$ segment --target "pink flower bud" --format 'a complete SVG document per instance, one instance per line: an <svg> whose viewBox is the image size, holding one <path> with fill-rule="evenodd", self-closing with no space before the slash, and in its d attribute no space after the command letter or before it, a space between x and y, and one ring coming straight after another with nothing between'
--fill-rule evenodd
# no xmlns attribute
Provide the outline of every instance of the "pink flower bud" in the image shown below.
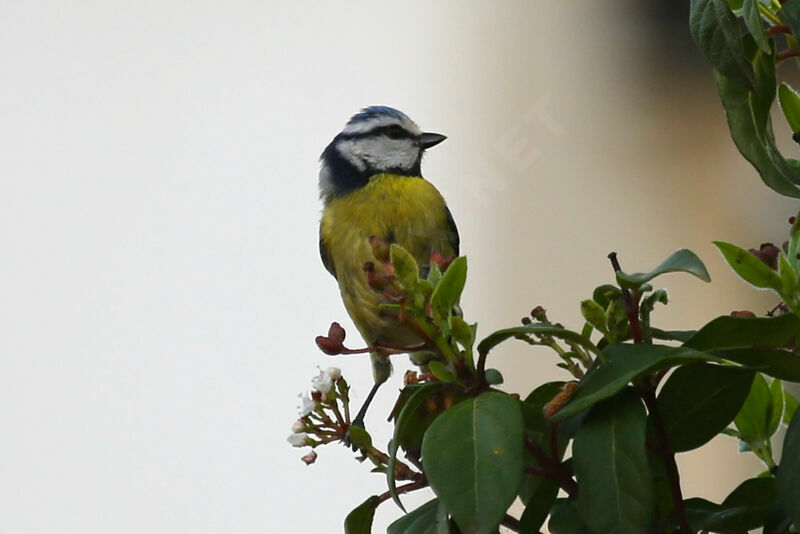
<svg viewBox="0 0 800 534"><path fill-rule="evenodd" d="M317 458L317 453L313 450L304 456L300 459L307 465L309 465L314 464Z"/></svg>

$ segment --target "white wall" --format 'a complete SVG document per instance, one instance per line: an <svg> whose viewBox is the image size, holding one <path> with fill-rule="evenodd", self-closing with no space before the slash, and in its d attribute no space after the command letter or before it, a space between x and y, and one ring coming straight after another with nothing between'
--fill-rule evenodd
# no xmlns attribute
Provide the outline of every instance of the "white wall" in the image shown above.
<svg viewBox="0 0 800 534"><path fill-rule="evenodd" d="M365 104L387 104L405 110L425 128L451 136L426 157L425 174L444 192L460 227L471 271L464 304L468 319L480 321L482 332L514 323L535 304L546 305L554 319L578 327L578 301L611 277L605 254L616 249L625 268L645 270L682 245L694 248L707 262L715 280L711 286L678 277L664 278L675 303L659 314L665 327L684 328L735 308L767 309L768 305L725 270L708 242L716 237L748 244L780 239L791 206L766 190L733 148L711 87L646 79L626 50L626 33L598 7L569 8L557 3L408 2L389 5L243 2L42 2L0 4L0 532L33 534L57 532L173 533L338 532L344 514L370 494L384 491L384 481L340 446L322 449L317 465L305 467L285 441L295 414L296 394L305 389L317 366L341 365L361 400L370 383L368 363L358 358L332 360L317 352L312 339L335 319L349 326L334 283L317 259L317 156L347 118ZM524 393L543 380L562 378L551 355L509 344L492 363L506 372L508 390ZM754 473L729 439L682 466ZM721 498L733 487L714 471L686 472L687 493ZM381 443L389 436L381 425L402 372L384 389L368 423ZM390 502L377 513L375 533L399 514Z"/></svg>

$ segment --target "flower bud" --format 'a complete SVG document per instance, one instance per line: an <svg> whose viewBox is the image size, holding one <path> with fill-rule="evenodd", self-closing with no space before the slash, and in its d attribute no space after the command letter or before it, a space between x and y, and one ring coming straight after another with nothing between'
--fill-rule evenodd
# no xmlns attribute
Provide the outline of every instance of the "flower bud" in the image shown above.
<svg viewBox="0 0 800 534"><path fill-rule="evenodd" d="M297 419L293 424L291 428L292 432L295 433L299 433L304 431L306 427L306 423L301 419Z"/></svg>
<svg viewBox="0 0 800 534"><path fill-rule="evenodd" d="M304 432L298 433L293 433L288 436L287 441L294 447L302 447L308 444L308 440L309 438L308 434Z"/></svg>
<svg viewBox="0 0 800 534"><path fill-rule="evenodd" d="M304 456L300 459L307 465L309 465L314 464L317 458L317 453L313 450Z"/></svg>
<svg viewBox="0 0 800 534"><path fill-rule="evenodd" d="M451 263L455 260L456 256L443 256L438 252L433 252L430 258L429 263L431 265L435 264L438 265L441 272L444 273Z"/></svg>
<svg viewBox="0 0 800 534"><path fill-rule="evenodd" d="M389 284L389 278L383 273L376 270L373 262L366 262L363 267L364 270L367 274L367 279L369 287L375 291L383 291Z"/></svg>
<svg viewBox="0 0 800 534"><path fill-rule="evenodd" d="M328 338L334 341L338 341L340 343L344 341L346 335L345 331L338 322L333 322L330 327L328 333Z"/></svg>
<svg viewBox="0 0 800 534"><path fill-rule="evenodd" d="M729 314L733 317L746 318L755 318L756 316L754 312L746 310L742 310L740 311L733 311Z"/></svg>
<svg viewBox="0 0 800 534"><path fill-rule="evenodd" d="M330 367L325 370L325 374L327 375L334 381L338 380L341 376L341 369L337 367Z"/></svg>
<svg viewBox="0 0 800 534"><path fill-rule="evenodd" d="M324 353L328 355L338 355L342 353L343 346L342 346L341 342L337 342L332 340L328 337L322 336L318 336L314 339L319 349Z"/></svg>
<svg viewBox="0 0 800 534"><path fill-rule="evenodd" d="M763 243L758 250L754 249L750 249L748 251L772 269L777 271L778 265L778 259L780 251L773 243Z"/></svg>

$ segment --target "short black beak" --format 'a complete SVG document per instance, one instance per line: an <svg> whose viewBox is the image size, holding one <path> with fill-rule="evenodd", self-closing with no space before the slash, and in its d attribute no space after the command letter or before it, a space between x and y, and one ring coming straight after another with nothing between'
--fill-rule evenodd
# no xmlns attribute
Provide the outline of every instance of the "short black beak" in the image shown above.
<svg viewBox="0 0 800 534"><path fill-rule="evenodd" d="M447 137L441 134L435 133L422 133L420 139L420 145L422 149L427 149L432 147L444 141Z"/></svg>

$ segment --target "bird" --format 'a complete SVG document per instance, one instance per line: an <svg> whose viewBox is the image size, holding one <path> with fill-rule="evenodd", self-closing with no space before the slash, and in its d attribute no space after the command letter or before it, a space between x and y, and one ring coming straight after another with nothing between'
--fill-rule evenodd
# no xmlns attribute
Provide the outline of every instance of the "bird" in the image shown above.
<svg viewBox="0 0 800 534"><path fill-rule="evenodd" d="M425 151L447 139L443 134L424 132L404 113L388 106L369 106L356 113L326 147L320 157L319 190L323 205L319 235L319 248L323 265L337 281L345 308L367 345L373 348L370 353L374 384L351 426L364 427L364 416L378 389L390 376L392 368L389 356L393 352L380 348L381 344L396 347L409 347L421 341L415 334L381 313L382 296L369 287L363 264L374 259L370 238L374 236L404 248L414 257L421 270L426 269L433 252L445 257L459 256L459 234L452 215L442 195L421 173L421 162Z"/></svg>

